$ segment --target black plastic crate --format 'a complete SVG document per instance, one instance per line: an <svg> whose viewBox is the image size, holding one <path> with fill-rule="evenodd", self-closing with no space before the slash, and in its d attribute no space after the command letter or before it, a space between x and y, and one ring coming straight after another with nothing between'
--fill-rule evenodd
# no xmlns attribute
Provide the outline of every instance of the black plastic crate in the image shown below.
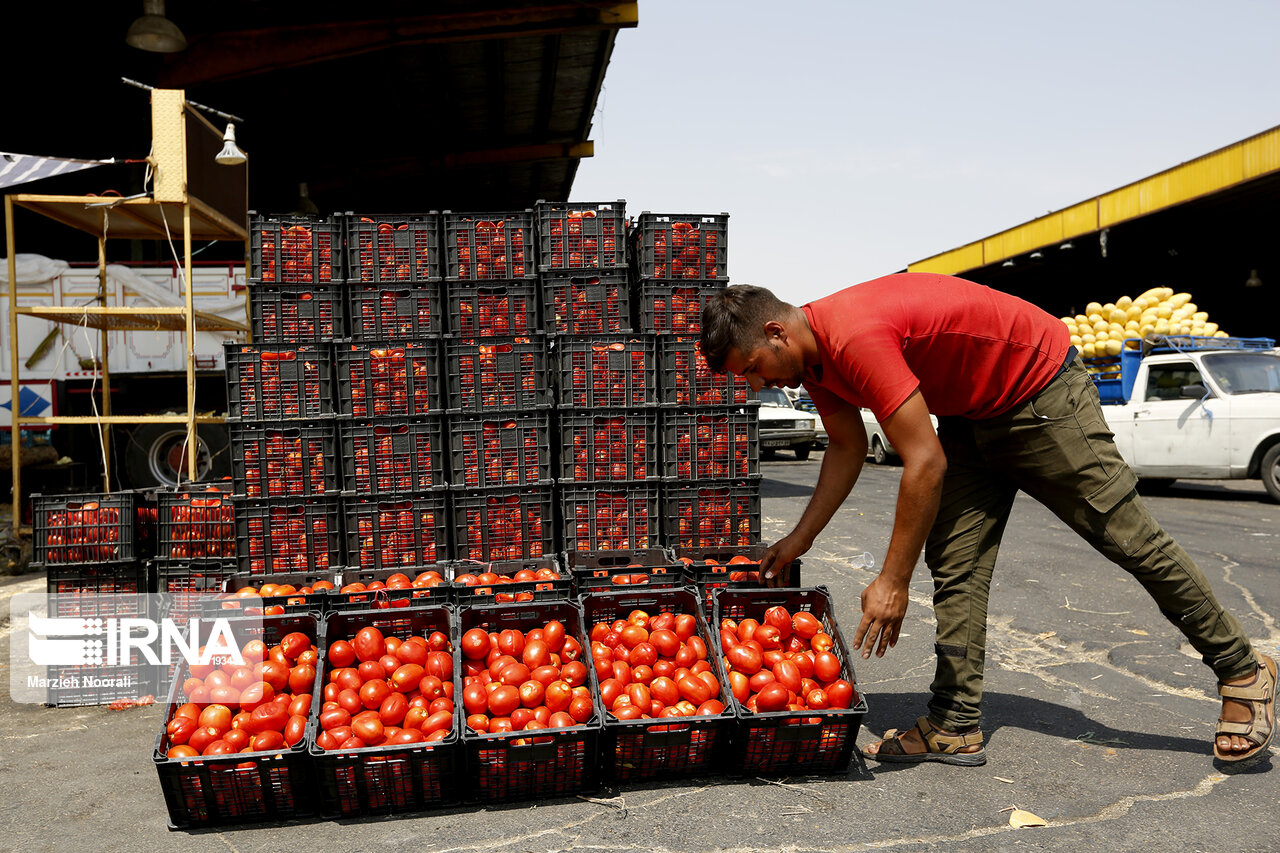
<svg viewBox="0 0 1280 853"><path fill-rule="evenodd" d="M151 486L132 490L138 495L137 500L135 534L135 545L140 557L152 557L156 555L158 528L158 494L166 488L162 486Z"/></svg>
<svg viewBox="0 0 1280 853"><path fill-rule="evenodd" d="M447 492L442 491L380 499L348 496L342 499L347 541L347 564L349 568L361 570L400 569L436 563L450 556Z"/></svg>
<svg viewBox="0 0 1280 853"><path fill-rule="evenodd" d="M262 500L235 500L235 507L238 568L240 572L255 575L277 574L291 572L332 572L343 565L341 503L337 497L293 497Z"/></svg>
<svg viewBox="0 0 1280 853"><path fill-rule="evenodd" d="M464 800L486 803L506 802L534 798L557 798L594 790L598 787L598 749L603 713L594 697L595 714L588 722L570 727L506 733L478 733L463 725L462 741L467 765ZM588 645L581 605L570 601L545 601L487 606L467 606L458 608L457 638L474 628L495 632L510 629L525 631L542 628L548 621L559 620L565 627L567 637L573 637L583 649L584 664ZM598 693L594 671L587 666L588 682L595 698Z"/></svg>
<svg viewBox="0 0 1280 853"><path fill-rule="evenodd" d="M449 333L463 341L473 341L479 338L524 336L542 331L539 321L539 285L535 280L497 281L480 284L453 281L445 287L445 295Z"/></svg>
<svg viewBox="0 0 1280 853"><path fill-rule="evenodd" d="M274 616L296 613L328 613L330 601L337 587L337 574L331 571L318 572L290 572L266 575L233 574L225 581L223 594L214 600L206 599L201 600L201 610L204 618L243 616Z"/></svg>
<svg viewBox="0 0 1280 853"><path fill-rule="evenodd" d="M626 273L561 275L543 272L542 280L544 326L547 331L556 334L590 335L631 332L630 292Z"/></svg>
<svg viewBox="0 0 1280 853"><path fill-rule="evenodd" d="M662 447L664 476L681 480L724 479L759 474L759 422L756 407L730 409L667 410L663 412Z"/></svg>
<svg viewBox="0 0 1280 853"><path fill-rule="evenodd" d="M171 829L232 826L253 821L276 821L309 816L315 813L314 776L304 740L279 752L263 752L184 758L167 758L168 739L163 726L155 742L153 756L165 800ZM240 645L258 639L271 647L287 634L300 631L316 642L319 638L317 619L309 613L261 618L227 619L233 636ZM187 669L184 663L171 687L163 719L165 726L186 698L181 691Z"/></svg>
<svg viewBox="0 0 1280 853"><path fill-rule="evenodd" d="M339 491L342 479L339 462L336 426L332 420L327 421L275 423L245 422L228 424L232 463L233 488L236 495L251 498L318 496Z"/></svg>
<svg viewBox="0 0 1280 853"><path fill-rule="evenodd" d="M575 590L579 593L635 585L650 585L664 587L682 585L684 581L683 568L664 547L603 551L570 551L565 553L564 558L574 581Z"/></svg>
<svg viewBox="0 0 1280 853"><path fill-rule="evenodd" d="M573 594L573 584L568 572L561 567L554 554L526 560L508 560L488 562L465 560L452 561L449 565L454 580L452 585L455 603L460 605L491 603L503 603L567 599Z"/></svg>
<svg viewBox="0 0 1280 853"><path fill-rule="evenodd" d="M523 413L514 417L504 417L456 415L449 419L450 466L453 486L492 487L547 484L552 481L550 426L549 414L543 411Z"/></svg>
<svg viewBox="0 0 1280 853"><path fill-rule="evenodd" d="M343 226L341 218L286 215L260 215L255 211L249 211L250 227L250 281L266 284L307 285L340 283L344 280L343 249Z"/></svg>
<svg viewBox="0 0 1280 853"><path fill-rule="evenodd" d="M323 686L328 677L327 648L338 640L351 640L363 627L375 627L385 636L404 640L413 635L426 636L438 631L453 639L455 614L449 605L416 605L401 609L361 609L329 614L324 624L324 665L313 696L309 750L318 780L321 815L334 819L415 812L460 800L462 785L462 757L460 752L459 711L454 712L452 727L444 738L436 742L325 751L317 742ZM450 681L456 685L460 679L456 649Z"/></svg>
<svg viewBox="0 0 1280 853"><path fill-rule="evenodd" d="M439 213L374 215L348 212L345 217L346 235L346 271L348 284L376 283L437 282L442 279L442 262L440 250Z"/></svg>
<svg viewBox="0 0 1280 853"><path fill-rule="evenodd" d="M33 525L33 562L49 565L116 564L131 563L141 557L137 543L137 532L139 497L136 492L125 492L51 495L31 494Z"/></svg>
<svg viewBox="0 0 1280 853"><path fill-rule="evenodd" d="M552 403L546 336L538 334L525 337L481 339L469 342L450 337L444 339L448 409L455 412L489 412L500 410L508 413L549 408Z"/></svg>
<svg viewBox="0 0 1280 853"><path fill-rule="evenodd" d="M674 552L677 560L681 563L685 582L696 587L699 591L706 609L710 614L714 595L718 589L755 589L760 587L759 565L768 547L765 543L727 548L675 548ZM801 561L798 557L786 566L780 585L784 587L801 587Z"/></svg>
<svg viewBox="0 0 1280 853"><path fill-rule="evenodd" d="M695 340L687 340L669 336L658 336L660 400L665 404L687 407L742 405L757 399L746 380L731 373L716 374L710 370Z"/></svg>
<svg viewBox="0 0 1280 853"><path fill-rule="evenodd" d="M570 552L583 551L635 550L656 547L660 544L659 489L656 482L625 482L564 485L560 487L560 501L565 550Z"/></svg>
<svg viewBox="0 0 1280 853"><path fill-rule="evenodd" d="M664 544L670 547L689 548L710 548L744 546L758 542L760 538L760 478L756 476L729 480L670 481L663 484L662 509Z"/></svg>
<svg viewBox="0 0 1280 853"><path fill-rule="evenodd" d="M579 483L613 481L642 481L659 476L659 457L660 447L659 414L656 409L617 411L582 411L563 409L558 412L559 452L558 480L563 483Z"/></svg>
<svg viewBox="0 0 1280 853"><path fill-rule="evenodd" d="M532 210L505 212L459 213L443 211L443 230L447 280L473 281L537 278L536 249L533 238L534 218Z"/></svg>
<svg viewBox="0 0 1280 853"><path fill-rule="evenodd" d="M721 590L715 596L711 626L717 626L726 618L738 621L748 618L762 620L766 611L773 606L783 606L791 615L803 610L813 614L833 641L833 651L842 663L841 676L854 687L850 708L752 713L734 699L733 705L738 721L730 753L730 773L745 775L806 775L844 772L851 760L858 731L867 710L867 701L858 688L850 655L835 618L833 603L826 587L806 589ZM728 684L718 629L714 637L720 682Z"/></svg>
<svg viewBox="0 0 1280 853"><path fill-rule="evenodd" d="M232 487L232 481L220 481L213 483L194 483L157 493L157 556L168 560L221 560L234 561L236 554L236 535L234 506L230 494Z"/></svg>
<svg viewBox="0 0 1280 853"><path fill-rule="evenodd" d="M535 207L538 219L538 262L541 267L557 270L574 270L627 271L625 201L603 202L550 202L539 200Z"/></svg>
<svg viewBox="0 0 1280 853"><path fill-rule="evenodd" d="M638 332L665 334L697 338L701 331L701 312L706 301L728 285L724 282L672 281L646 280L639 280L634 286L634 299L638 321Z"/></svg>
<svg viewBox="0 0 1280 853"><path fill-rule="evenodd" d="M620 720L604 708L601 748L601 762L612 783L710 774L718 770L722 753L726 751L736 719L726 681L722 680L718 700L725 708L718 714L627 720ZM580 597L589 634L595 624L626 620L634 610L642 610L653 616L665 613L694 616L697 621L697 634L706 646L713 674L717 669L713 637L697 596L688 588L624 590L616 589L591 592ZM587 658L592 658L587 645Z"/></svg>
<svg viewBox="0 0 1280 853"><path fill-rule="evenodd" d="M440 285L433 283L420 284L387 284L375 285L353 284L348 287L349 304L348 317L351 338L356 341L371 341L412 340L438 335L443 329Z"/></svg>
<svg viewBox="0 0 1280 853"><path fill-rule="evenodd" d="M455 558L485 562L500 560L523 560L555 554L555 528L552 512L552 487L548 485L519 488L468 489L455 487L452 491L453 519L456 533Z"/></svg>
<svg viewBox="0 0 1280 853"><path fill-rule="evenodd" d="M420 492L448 485L445 470L446 446L442 419L438 416L424 416L411 419L386 419L341 421L338 426L342 458L345 459L342 485L345 492L363 495L396 495Z"/></svg>
<svg viewBox="0 0 1280 853"><path fill-rule="evenodd" d="M659 400L657 389L657 363L655 337L648 335L602 335L598 336L574 336L558 338L555 343L558 381L557 398L560 406L583 409L596 408L636 408L656 404Z"/></svg>
<svg viewBox="0 0 1280 853"><path fill-rule="evenodd" d="M633 255L640 279L727 281L727 212L715 215L693 214L655 214L646 211L640 214L633 229L634 241Z"/></svg>
<svg viewBox="0 0 1280 853"><path fill-rule="evenodd" d="M438 340L412 342L385 343L342 343L335 346L339 414L358 418L404 417L439 413L444 410L445 398Z"/></svg>
<svg viewBox="0 0 1280 853"><path fill-rule="evenodd" d="M226 582L237 572L236 560L232 557L221 559L172 559L158 558L154 561L157 577L158 592L167 595L167 611L163 614L182 624L191 618L201 616L205 603L220 599L225 591Z"/></svg>
<svg viewBox="0 0 1280 853"><path fill-rule="evenodd" d="M345 569L342 574L342 586L327 599L327 613L363 609L388 609L430 604L447 604L453 601L450 567L445 562L432 565L385 569ZM431 572L438 574L440 579L428 578Z"/></svg>
<svg viewBox="0 0 1280 853"><path fill-rule="evenodd" d="M333 356L329 344L272 345L242 344L228 341L224 346L229 417L242 420L273 421L284 419L309 419L330 415L334 412L333 373Z"/></svg>
<svg viewBox="0 0 1280 853"><path fill-rule="evenodd" d="M258 343L281 344L306 343L327 343L346 335L346 298L344 285L318 285L308 288L250 285L248 293L252 339Z"/></svg>

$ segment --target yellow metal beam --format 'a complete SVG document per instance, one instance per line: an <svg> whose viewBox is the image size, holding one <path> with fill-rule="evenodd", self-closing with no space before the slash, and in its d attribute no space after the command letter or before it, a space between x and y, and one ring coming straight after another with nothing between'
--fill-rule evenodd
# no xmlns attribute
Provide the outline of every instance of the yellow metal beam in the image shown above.
<svg viewBox="0 0 1280 853"><path fill-rule="evenodd" d="M73 416L67 415L40 417L21 416L15 420L21 425L103 424L120 425L143 424L177 424L186 425L189 418L185 415L125 415ZM198 424L218 424L226 422L223 416L195 416L194 421Z"/></svg>
<svg viewBox="0 0 1280 853"><path fill-rule="evenodd" d="M910 264L907 271L959 274L1065 241L1228 189L1259 177L1280 171L1280 125L1254 136L1125 186L982 239Z"/></svg>

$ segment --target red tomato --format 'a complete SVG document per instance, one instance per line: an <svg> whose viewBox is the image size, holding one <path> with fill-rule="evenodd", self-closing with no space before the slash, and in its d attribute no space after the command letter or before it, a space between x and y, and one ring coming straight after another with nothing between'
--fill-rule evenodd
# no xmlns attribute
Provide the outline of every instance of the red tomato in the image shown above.
<svg viewBox="0 0 1280 853"><path fill-rule="evenodd" d="M520 694L517 687L509 685L501 685L492 691L488 698L488 703L490 714L496 717L501 716L508 716L520 706Z"/></svg>
<svg viewBox="0 0 1280 853"><path fill-rule="evenodd" d="M345 708L337 707L322 711L318 718L319 724L322 731L326 731L343 726L349 725L351 718L351 714Z"/></svg>
<svg viewBox="0 0 1280 853"><path fill-rule="evenodd" d="M372 712L371 716L359 715L352 721L352 734L366 745L378 745L383 739L385 726L376 712Z"/></svg>
<svg viewBox="0 0 1280 853"><path fill-rule="evenodd" d="M424 676L425 672L423 666L416 664L403 664L390 675L391 686L400 693L409 693L418 687Z"/></svg>
<svg viewBox="0 0 1280 853"><path fill-rule="evenodd" d="M848 681L841 679L829 683L825 688L831 708L842 709L851 707L854 695L854 689Z"/></svg>
<svg viewBox="0 0 1280 853"><path fill-rule="evenodd" d="M616 678L608 678L601 682L599 686L601 699L606 708L612 708L617 697L625 693L625 685Z"/></svg>
<svg viewBox="0 0 1280 853"><path fill-rule="evenodd" d="M579 695L574 697L569 707L568 713L577 723L585 723L589 721L593 718L595 711L593 702L589 696L583 696Z"/></svg>
<svg viewBox="0 0 1280 853"><path fill-rule="evenodd" d="M380 630L371 626L367 626L359 631L352 642L352 646L359 661L374 661L382 657L386 652L385 640Z"/></svg>
<svg viewBox="0 0 1280 853"><path fill-rule="evenodd" d="M309 713L312 703L313 698L311 692L299 695L295 695L290 701L287 707L288 713L292 716L297 715L306 717Z"/></svg>
<svg viewBox="0 0 1280 853"><path fill-rule="evenodd" d="M338 640L331 644L328 653L328 661L331 666L339 668L351 666L355 662L356 658L355 652L352 646L349 642L342 640Z"/></svg>
<svg viewBox="0 0 1280 853"><path fill-rule="evenodd" d="M679 694L681 698L690 702L696 706L714 697L712 689L707 682L696 676L689 675L678 679L676 683Z"/></svg>
<svg viewBox="0 0 1280 853"><path fill-rule="evenodd" d="M813 674L818 681L825 683L838 679L841 673L841 665L837 656L831 652L820 652L814 657Z"/></svg>
<svg viewBox="0 0 1280 853"><path fill-rule="evenodd" d="M366 682L374 680L381 680L387 678L387 672L386 668L380 659L361 662L356 669L358 675L362 682Z"/></svg>
<svg viewBox="0 0 1280 853"><path fill-rule="evenodd" d="M186 743L198 727L197 721L187 716L175 716L166 727L166 731L170 745L181 745Z"/></svg>
<svg viewBox="0 0 1280 853"><path fill-rule="evenodd" d="M550 664L550 650L546 642L542 640L527 641L521 656L523 663L531 669Z"/></svg>
<svg viewBox="0 0 1280 853"><path fill-rule="evenodd" d="M166 758L177 759L190 758L199 756L198 752L188 745L180 745L170 748L166 754Z"/></svg>
<svg viewBox="0 0 1280 853"><path fill-rule="evenodd" d="M311 665L296 665L289 674L288 684L290 691L295 694L309 694L313 688L316 675L316 668ZM244 700L242 695L242 705Z"/></svg>
<svg viewBox="0 0 1280 853"><path fill-rule="evenodd" d="M469 715L483 714L487 711L489 694L484 685L479 683L473 683L464 687L462 696L463 705Z"/></svg>
<svg viewBox="0 0 1280 853"><path fill-rule="evenodd" d="M556 653L560 652L564 644L566 637L566 632L565 627L560 621L552 620L545 625L543 629L543 639L551 653Z"/></svg>
<svg viewBox="0 0 1280 853"><path fill-rule="evenodd" d="M212 727L220 731L224 731L230 728L232 713L229 707L219 704L210 704L199 713L198 724L202 727Z"/></svg>
<svg viewBox="0 0 1280 853"><path fill-rule="evenodd" d="M776 663L772 669L776 681L792 692L797 692L801 686L801 678L798 667L794 661L785 659Z"/></svg>
<svg viewBox="0 0 1280 853"><path fill-rule="evenodd" d="M393 691L391 686L384 680L367 681L362 687L359 692L360 701L365 709L378 709L382 703Z"/></svg>
<svg viewBox="0 0 1280 853"><path fill-rule="evenodd" d="M464 657L474 660L486 658L491 648L491 643L488 633L479 628L473 628L463 634L460 645Z"/></svg>
<svg viewBox="0 0 1280 853"><path fill-rule="evenodd" d="M283 749L286 745L286 741L281 731L265 731L253 736L250 745L251 751L271 751Z"/></svg>
<svg viewBox="0 0 1280 853"><path fill-rule="evenodd" d="M447 734L452 730L453 722L453 715L452 711L442 711L430 715L421 725L421 730L424 735L429 736L434 732L443 731Z"/></svg>
<svg viewBox="0 0 1280 853"><path fill-rule="evenodd" d="M308 636L300 632L292 632L281 639L280 644L285 656L291 660L295 660L304 652L312 647L312 641Z"/></svg>
<svg viewBox="0 0 1280 853"><path fill-rule="evenodd" d="M772 682L764 686L755 696L757 707L760 712L771 712L783 710L787 707L789 696L789 690L780 683Z"/></svg>
<svg viewBox="0 0 1280 853"><path fill-rule="evenodd" d="M403 722L409 709L409 704L403 693L393 692L385 698L378 708L379 716L385 726L390 725L398 725Z"/></svg>
<svg viewBox="0 0 1280 853"><path fill-rule="evenodd" d="M540 682L530 679L520 684L519 689L521 705L527 708L535 708L543 703L545 692L545 688Z"/></svg>
<svg viewBox="0 0 1280 853"><path fill-rule="evenodd" d="M733 670L749 677L759 671L763 664L763 657L761 653L749 645L741 644L726 652L726 657Z"/></svg>
<svg viewBox="0 0 1280 853"><path fill-rule="evenodd" d="M357 714L366 708L358 691L350 688L345 688L339 694L337 699L338 705L353 715Z"/></svg>
<svg viewBox="0 0 1280 853"><path fill-rule="evenodd" d="M793 616L792 623L792 629L795 635L805 640L810 640L818 633L822 630L821 622L811 613L804 611L799 611Z"/></svg>

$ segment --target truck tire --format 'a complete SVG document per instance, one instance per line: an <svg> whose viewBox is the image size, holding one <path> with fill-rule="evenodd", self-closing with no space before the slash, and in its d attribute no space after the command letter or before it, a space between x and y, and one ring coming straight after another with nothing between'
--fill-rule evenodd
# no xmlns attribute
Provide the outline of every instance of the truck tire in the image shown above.
<svg viewBox="0 0 1280 853"><path fill-rule="evenodd" d="M794 448L796 459L800 461L806 461L810 457L811 447L810 445L805 445Z"/></svg>
<svg viewBox="0 0 1280 853"><path fill-rule="evenodd" d="M1280 502L1280 444L1275 444L1263 456L1260 469L1260 476L1267 491L1273 501Z"/></svg>
<svg viewBox="0 0 1280 853"><path fill-rule="evenodd" d="M878 465L883 465L887 463L888 459L888 454L881 440L877 436L872 438L872 458L874 463Z"/></svg>
<svg viewBox="0 0 1280 853"><path fill-rule="evenodd" d="M183 445L186 439L186 428L179 424L143 424L134 430L126 443L124 467L131 486L138 488L160 485L175 486L187 479L187 468L183 454ZM213 424L199 424L197 428L197 478L202 481L217 479L230 475L231 465L228 434L224 426Z"/></svg>

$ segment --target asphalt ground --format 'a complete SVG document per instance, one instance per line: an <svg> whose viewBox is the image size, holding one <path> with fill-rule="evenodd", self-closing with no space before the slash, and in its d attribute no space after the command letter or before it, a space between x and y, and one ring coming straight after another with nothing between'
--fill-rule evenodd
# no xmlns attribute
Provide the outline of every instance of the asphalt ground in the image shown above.
<svg viewBox="0 0 1280 853"><path fill-rule="evenodd" d="M711 777L605 789L591 795L485 808L459 807L398 818L246 826L196 832L171 832L151 753L162 710L53 709L9 702L7 677L0 671L0 840L2 849L77 851L178 849L186 851L394 850L520 853L527 851L893 851L1116 850L1273 851L1280 847L1280 775L1271 756L1243 771L1229 771L1213 762L1210 743L1218 706L1212 677L1133 579L1095 553L1040 506L1020 497L1008 527L992 590L983 729L990 761L981 768L855 762L846 774L772 779ZM1280 645L1280 505L1268 503L1258 483L1213 482L1178 486L1148 504L1202 566L1219 596L1262 650L1275 655ZM850 568L849 557L868 549L880 559L888 542L900 468L868 465L854 493L804 561L804 582L828 587L846 632L859 621L859 595L874 571ZM900 643L883 658L857 662L857 679L870 704L860 745L888 727L909 726L923 710L933 669L930 580L920 564ZM764 462L763 534L771 541L790 531L816 478L821 453L804 463L787 458ZM0 596L43 589L42 575L5 579ZM1008 824L1014 806L1043 818L1045 827L1014 829ZM7 625L0 637L0 662L8 662Z"/></svg>

